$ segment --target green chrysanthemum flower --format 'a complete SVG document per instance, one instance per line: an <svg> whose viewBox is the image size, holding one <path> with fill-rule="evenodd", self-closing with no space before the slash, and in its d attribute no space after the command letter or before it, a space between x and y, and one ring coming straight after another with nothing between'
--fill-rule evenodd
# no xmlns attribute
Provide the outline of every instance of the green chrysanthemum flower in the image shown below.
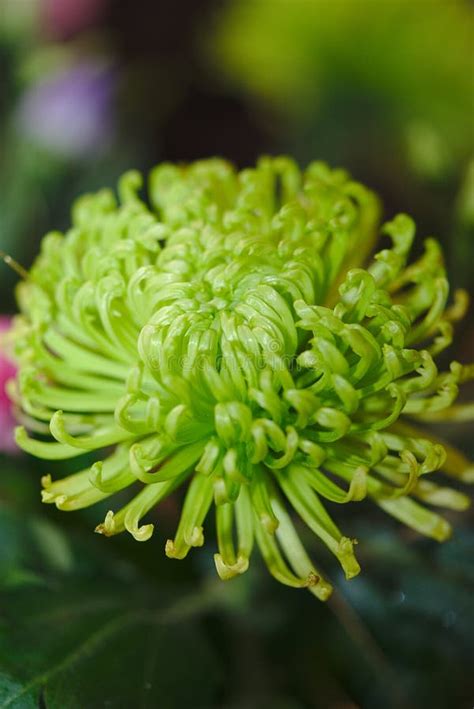
<svg viewBox="0 0 474 709"><path fill-rule="evenodd" d="M271 573L286 585L309 588L318 598L327 599L332 587L310 561L292 521L291 508L338 558L348 579L359 573L352 540L342 535L328 511L329 504L359 501L369 495L379 507L414 529L441 542L450 535L449 523L417 501L460 510L468 505L467 496L425 479L426 474L440 469L459 480L473 481L474 472L462 455L399 418L404 414L413 420L468 417L473 409L453 406L459 383L473 375L473 369L453 362L449 372L439 373L433 358L451 342L452 322L463 314L466 297L460 292L447 310L448 287L439 246L430 238L421 259L406 265L415 230L411 218L401 214L382 228L393 244L367 262L377 236L378 204L375 195L342 172L314 162L302 173L289 158L263 158L255 168L237 172L223 160L206 160L183 167L164 164L152 171L149 187L151 208L136 194L143 182L137 172L126 173L119 185L120 205L108 189L82 198L73 207L73 227L65 234L46 235L39 258L18 290L22 315L17 319L15 340L20 369L15 394L26 427L17 428L17 441L26 451L46 459L70 459L88 451L108 449L103 460L62 480L43 479L43 499L66 511L89 506L129 486L133 494L124 508L109 512L96 531L108 536L127 530L140 542L151 538L154 524L141 524L142 517L182 484L187 488L176 536L165 545L168 557L183 558L193 546L203 545L203 523L213 505L216 518L218 552L214 562L223 580L246 571L255 541Z"/></svg>

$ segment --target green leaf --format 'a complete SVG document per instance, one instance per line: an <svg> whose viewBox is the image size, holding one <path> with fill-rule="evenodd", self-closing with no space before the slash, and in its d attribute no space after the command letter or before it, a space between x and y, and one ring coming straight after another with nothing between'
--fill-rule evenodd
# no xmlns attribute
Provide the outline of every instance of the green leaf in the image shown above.
<svg viewBox="0 0 474 709"><path fill-rule="evenodd" d="M38 706L37 699L34 692L29 691L20 683L14 680L6 674L0 671L0 707L10 707L10 709L34 709Z"/></svg>
<svg viewBox="0 0 474 709"><path fill-rule="evenodd" d="M210 705L219 682L218 662L210 643L187 612L179 612L180 602L159 608L143 609L133 596L129 596L129 605L125 596L108 597L103 592L95 595L83 592L65 602L48 592L41 592L33 603L30 592L15 594L7 608L10 621L1 632L0 663L22 682L5 682L1 707L24 706L20 703L41 693L48 709L63 709L89 707L156 707L165 697L166 707L179 709L184 706L205 707ZM43 607L49 595L49 609Z"/></svg>
<svg viewBox="0 0 474 709"><path fill-rule="evenodd" d="M22 515L3 505L0 509L0 676L0 707L63 709L106 707L142 708L162 706L179 709L184 706L207 707L212 705L220 684L220 662L198 616L216 606L215 589L221 589L220 582L208 589L178 585L146 575L120 555L115 545L105 544L103 538L73 534L68 537L52 521L33 515Z"/></svg>
<svg viewBox="0 0 474 709"><path fill-rule="evenodd" d="M67 709L87 707L156 707L165 698L167 708L210 706L219 683L219 664L211 644L193 617L210 603L207 592L197 604L192 596L187 602L178 594L175 601L164 603L161 595L156 598L156 606L145 607L146 599L128 589L109 589L101 582L94 588L93 582L89 588L65 586L55 592L49 589L27 588L3 596L4 621L0 633L0 666L14 679L3 682L1 707L39 706L30 702L41 694L48 708Z"/></svg>
<svg viewBox="0 0 474 709"><path fill-rule="evenodd" d="M166 627L157 615L149 614L140 619L136 616L124 616L105 625L62 664L61 670L47 682L44 696L47 706L53 709L71 709L94 706L152 708L164 704L171 709L187 706L200 707L210 706L215 693L216 669L213 654L206 640L191 626Z"/></svg>

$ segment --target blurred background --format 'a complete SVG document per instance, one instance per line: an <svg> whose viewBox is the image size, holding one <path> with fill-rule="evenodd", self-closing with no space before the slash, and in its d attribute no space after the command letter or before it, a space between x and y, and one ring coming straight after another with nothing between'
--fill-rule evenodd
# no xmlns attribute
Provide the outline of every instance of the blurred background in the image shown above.
<svg viewBox="0 0 474 709"><path fill-rule="evenodd" d="M443 244L452 287L470 288L474 274L474 3L463 0L0 0L0 248L29 268L45 231L67 228L71 201L80 193L115 183L121 172L133 166L145 172L162 160L186 161L220 154L244 168L263 153L292 153L302 166L317 158L345 168L381 195L387 220L400 210L410 213L418 224L418 248L424 237L435 235ZM0 706L62 708L129 707L254 709L466 708L474 705L474 537L471 512L452 517L458 531L443 547L417 538L365 504L338 517L349 535L358 537L363 575L347 584L324 552L308 540L316 559L339 586L329 605L318 604L310 595L279 587L256 562L246 576L227 585L215 580L211 544L179 564L166 560L161 546L175 528L177 511L172 502L160 510L160 525L151 543L142 546L124 536L107 541L90 533L104 511L98 507L70 516L39 504L39 475L68 473L68 463L45 464L20 455L12 443L9 401L0 394ZM16 274L5 266L0 269L0 329L6 329L13 311ZM474 322L472 307L448 355L463 362L473 360ZM465 425L442 432L472 456L472 436ZM0 354L0 385L11 375L12 367Z"/></svg>

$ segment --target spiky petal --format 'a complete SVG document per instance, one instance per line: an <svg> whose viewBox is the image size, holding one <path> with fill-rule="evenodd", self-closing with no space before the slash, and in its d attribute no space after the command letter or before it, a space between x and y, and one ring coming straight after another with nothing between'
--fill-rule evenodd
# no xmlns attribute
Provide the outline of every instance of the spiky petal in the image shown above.
<svg viewBox="0 0 474 709"><path fill-rule="evenodd" d="M417 422L451 412L461 382L473 375L473 369L454 362L448 372L439 372L433 358L451 343L452 323L465 309L465 294L455 294L455 305L447 308L448 286L439 245L430 238L420 259L408 262L415 229L411 218L401 214L382 228L393 244L369 259L378 235L378 199L344 172L314 162L303 172L288 158L262 158L255 168L238 173L223 160L206 160L183 167L165 164L152 171L149 184L150 207L138 195L142 177L130 171L119 184L119 204L108 189L79 199L73 208L73 225L66 235L51 233L44 238L40 255L17 294L23 315L17 318L16 339L20 371L16 393L27 426L17 429L17 441L26 451L47 459L70 458L115 447L110 456L63 480L43 479L43 500L66 510L80 509L130 487L130 501L119 511L109 512L96 531L108 536L127 530L139 541L150 539L154 525L140 521L163 499L186 482L187 488L176 536L166 544L166 555L179 559L204 542L204 524L211 507L215 510L217 531L216 569L223 580L245 572L255 543L273 576L287 585L307 588L325 600L332 588L308 557L288 509L292 509L340 561L348 579L359 573L353 541L342 534L327 510L331 506L370 498L385 511L421 533L441 541L449 536L450 524L422 503L462 510L469 502L464 494L425 480L425 475L440 470L460 480L472 481L474 471L462 455L419 431Z"/></svg>

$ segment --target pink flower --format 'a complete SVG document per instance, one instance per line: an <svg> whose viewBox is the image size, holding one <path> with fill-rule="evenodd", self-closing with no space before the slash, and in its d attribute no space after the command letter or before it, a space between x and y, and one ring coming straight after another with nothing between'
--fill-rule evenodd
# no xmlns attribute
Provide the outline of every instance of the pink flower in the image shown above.
<svg viewBox="0 0 474 709"><path fill-rule="evenodd" d="M43 0L41 4L42 19L46 31L55 38L64 39L73 36L82 31L94 26L103 16L109 0Z"/></svg>
<svg viewBox="0 0 474 709"><path fill-rule="evenodd" d="M11 328L11 318L7 316L0 316L0 452L14 452L18 450L14 441L13 432L15 421L12 411L12 403L5 389L7 381L15 376L16 372L16 368L12 361L6 355L4 346L2 344L2 336Z"/></svg>

